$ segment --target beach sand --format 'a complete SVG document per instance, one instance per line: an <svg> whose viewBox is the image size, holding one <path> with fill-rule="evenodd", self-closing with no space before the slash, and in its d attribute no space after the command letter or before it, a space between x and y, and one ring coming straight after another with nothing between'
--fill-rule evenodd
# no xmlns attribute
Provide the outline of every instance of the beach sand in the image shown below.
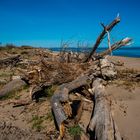
<svg viewBox="0 0 140 140"><path fill-rule="evenodd" d="M139 140L140 138L140 85L138 81L138 83L134 83L132 82L131 86L132 86L131 88L123 85L123 82L121 86L121 84L114 84L107 86L107 93L111 95L114 100L114 104L113 107L115 111L114 112L114 117L118 126L118 128L123 138L123 140ZM140 58L135 58L119 57L114 56L108 58L114 61L118 61L124 62L124 66L122 67L118 67L119 71L121 69L132 69L137 70L140 75ZM122 82L120 81L119 81L120 83ZM130 82L132 81L127 81Z"/></svg>
<svg viewBox="0 0 140 140"><path fill-rule="evenodd" d="M115 61L120 61L124 63L124 66L123 67L119 67L119 68L123 69L121 68L125 69L123 68L134 69L140 71L140 58L125 57L118 56L108 56L108 58L114 62Z"/></svg>

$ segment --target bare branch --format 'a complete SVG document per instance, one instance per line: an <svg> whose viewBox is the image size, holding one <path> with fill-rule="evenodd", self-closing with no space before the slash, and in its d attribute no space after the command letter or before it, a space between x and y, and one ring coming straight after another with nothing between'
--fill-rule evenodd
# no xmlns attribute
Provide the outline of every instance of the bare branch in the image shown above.
<svg viewBox="0 0 140 140"><path fill-rule="evenodd" d="M104 29L99 36L96 41L94 45L92 50L89 55L86 59L85 62L87 62L92 58L92 54L93 56L96 50L100 44L102 40L106 34L107 33L106 30L110 32L113 28L113 27L119 23L120 21L120 17L117 17L117 18L113 20L110 24L105 27L104 28Z"/></svg>
<svg viewBox="0 0 140 140"><path fill-rule="evenodd" d="M132 40L133 39L127 37L123 39L122 40L115 43L111 46L111 51L115 50L123 46L125 46L131 42ZM104 51L105 52L100 53L100 56L104 56L110 53L110 48Z"/></svg>

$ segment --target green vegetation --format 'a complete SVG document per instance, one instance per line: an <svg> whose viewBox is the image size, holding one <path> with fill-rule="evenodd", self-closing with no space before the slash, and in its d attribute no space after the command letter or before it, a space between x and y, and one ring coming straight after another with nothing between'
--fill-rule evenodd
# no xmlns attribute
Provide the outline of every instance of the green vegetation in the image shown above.
<svg viewBox="0 0 140 140"><path fill-rule="evenodd" d="M45 95L50 98L51 96L52 98L53 94L57 87L57 85L53 85L49 87L44 90Z"/></svg>
<svg viewBox="0 0 140 140"><path fill-rule="evenodd" d="M0 46L0 50L10 50L14 48L18 48L14 45L12 44L7 44L3 46Z"/></svg>
<svg viewBox="0 0 140 140"><path fill-rule="evenodd" d="M8 72L4 72L0 71L0 77L10 77L10 76L14 74L11 72L12 73Z"/></svg>
<svg viewBox="0 0 140 140"><path fill-rule="evenodd" d="M32 121L31 119L32 125L32 129L34 129L38 131L41 131L42 127L43 128L42 124L44 120L44 119L41 115L41 117L36 115L34 116L32 116Z"/></svg>
<svg viewBox="0 0 140 140"><path fill-rule="evenodd" d="M29 85L28 84L24 86L23 86L22 90L26 90L29 91Z"/></svg>
<svg viewBox="0 0 140 140"><path fill-rule="evenodd" d="M19 48L24 49L26 50L27 49L33 49L33 47L32 46L24 45L23 45Z"/></svg>
<svg viewBox="0 0 140 140"><path fill-rule="evenodd" d="M80 135L81 135L82 131L82 130L79 125L77 125L70 127L68 130L69 134L73 136Z"/></svg>
<svg viewBox="0 0 140 140"><path fill-rule="evenodd" d="M22 50L21 55L26 55L30 52L26 51L23 51Z"/></svg>
<svg viewBox="0 0 140 140"><path fill-rule="evenodd" d="M52 112L49 112L49 114L48 112L44 118L45 120L49 120L52 121L53 120L53 116Z"/></svg>
<svg viewBox="0 0 140 140"><path fill-rule="evenodd" d="M18 100L19 98L20 100L21 95L17 94L16 93L14 99Z"/></svg>
<svg viewBox="0 0 140 140"><path fill-rule="evenodd" d="M9 50L17 48L21 48L22 50L26 49L24 50L29 49L33 49L33 47L31 46L23 45L19 47L12 44L8 44L4 45L0 45L0 50Z"/></svg>
<svg viewBox="0 0 140 140"><path fill-rule="evenodd" d="M43 126L43 122L47 120L50 121L54 120L53 119L53 117L52 112L48 112L50 113L45 114L47 115L41 116L36 115L32 116L32 118L30 122L32 123L32 129L35 129L37 131L41 131L44 127Z"/></svg>

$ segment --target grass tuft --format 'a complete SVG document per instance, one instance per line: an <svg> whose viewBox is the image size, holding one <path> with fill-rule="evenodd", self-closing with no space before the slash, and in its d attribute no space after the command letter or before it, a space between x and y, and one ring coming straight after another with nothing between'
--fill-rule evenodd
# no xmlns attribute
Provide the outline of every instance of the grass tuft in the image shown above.
<svg viewBox="0 0 140 140"><path fill-rule="evenodd" d="M70 127L68 130L69 134L72 136L81 135L82 131L82 130L79 125L77 125Z"/></svg>
<svg viewBox="0 0 140 140"><path fill-rule="evenodd" d="M51 122L54 118L52 112L48 112L44 118L46 120L50 120Z"/></svg>
<svg viewBox="0 0 140 140"><path fill-rule="evenodd" d="M32 122L32 129L36 129L35 130L40 132L44 127L43 125L44 123L43 122L47 120L50 121L54 120L53 119L53 117L52 112L48 112L46 115L42 116L40 116L36 115L32 116L32 118L30 122L31 124Z"/></svg>
<svg viewBox="0 0 140 140"><path fill-rule="evenodd" d="M53 85L49 87L44 90L45 95L50 98L54 95L53 94L57 87L57 85Z"/></svg>
<svg viewBox="0 0 140 140"><path fill-rule="evenodd" d="M41 117L37 115L33 116L32 117L32 121L31 119L32 125L32 129L36 129L35 130L40 132L42 130L43 126L42 125L43 121L43 117Z"/></svg>

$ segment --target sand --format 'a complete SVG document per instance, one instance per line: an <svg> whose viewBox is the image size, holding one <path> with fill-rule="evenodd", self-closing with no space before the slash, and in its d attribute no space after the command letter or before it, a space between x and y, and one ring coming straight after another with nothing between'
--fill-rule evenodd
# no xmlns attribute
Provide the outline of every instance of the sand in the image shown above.
<svg viewBox="0 0 140 140"><path fill-rule="evenodd" d="M108 86L107 87L107 93L111 95L113 100L114 100L114 116L118 126L120 133L124 140L139 140L140 138L140 84L134 84L131 90L128 88L122 85L119 86L115 84L113 84ZM110 59L115 61L119 60L125 63L123 67L118 67L118 69L134 69L140 72L140 58L136 58L118 57L110 57Z"/></svg>
<svg viewBox="0 0 140 140"><path fill-rule="evenodd" d="M128 57L114 56L109 56L108 58L112 60L113 61L119 61L124 63L124 66L122 67L119 68L125 68L139 70L140 72L140 58L132 58Z"/></svg>

